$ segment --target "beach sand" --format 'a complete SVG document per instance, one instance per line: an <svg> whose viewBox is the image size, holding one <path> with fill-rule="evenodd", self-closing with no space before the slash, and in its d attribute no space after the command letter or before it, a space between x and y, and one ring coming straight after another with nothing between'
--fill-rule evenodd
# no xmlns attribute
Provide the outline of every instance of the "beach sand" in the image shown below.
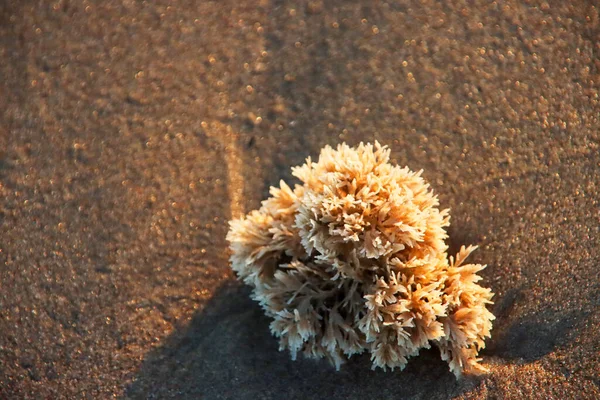
<svg viewBox="0 0 600 400"><path fill-rule="evenodd" d="M63 1L43 2L7 0L0 7L0 399L46 398L361 399L502 399L592 399L600 397L600 44L600 10L590 1L311 1L263 0L233 1ZM489 374L456 381L434 348L411 360L404 371L371 371L368 356L354 358L337 373L326 361L291 360L269 333L269 322L228 268L227 220L257 207L281 178L292 184L290 168L317 154L324 145L376 140L391 147L394 162L422 172L439 196L442 208L451 208L450 247L479 244L471 260L488 265L482 283L495 291L493 336L481 354Z"/></svg>

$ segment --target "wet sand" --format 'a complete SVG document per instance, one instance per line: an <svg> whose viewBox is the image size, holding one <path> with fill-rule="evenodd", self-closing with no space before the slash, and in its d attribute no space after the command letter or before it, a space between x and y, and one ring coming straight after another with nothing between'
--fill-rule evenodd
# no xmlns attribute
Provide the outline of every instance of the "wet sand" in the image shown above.
<svg viewBox="0 0 600 400"><path fill-rule="evenodd" d="M592 1L330 1L69 1L41 2L8 0L0 6L0 398L141 398L272 399L341 398L479 399L490 398L600 398L600 130L600 16ZM268 332L268 321L228 269L227 220L257 207L280 178L294 183L289 170L328 143L374 141L390 145L395 162L424 172L445 207L451 208L450 246L456 250L463 244L480 244L472 261L487 264L483 284L496 292L494 334L482 356L490 374L456 381L435 350L424 352L401 372L371 371L368 359L355 358L337 372L325 362L289 360Z"/></svg>

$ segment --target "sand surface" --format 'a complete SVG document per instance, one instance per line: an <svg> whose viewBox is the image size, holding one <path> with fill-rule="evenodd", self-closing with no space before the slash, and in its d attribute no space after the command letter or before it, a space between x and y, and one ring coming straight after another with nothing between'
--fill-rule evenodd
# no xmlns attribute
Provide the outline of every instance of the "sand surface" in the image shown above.
<svg viewBox="0 0 600 400"><path fill-rule="evenodd" d="M600 399L600 9L591 1L362 1L348 0L298 1L276 0L46 1L4 0L0 10L0 398L267 399L472 399ZM488 264L483 283L496 293L494 334L482 356L490 374L456 381L434 350L425 352L401 372L370 371L370 360L358 356L337 372L325 362L289 359L269 333L267 320L229 270L226 237L228 219L258 207L271 185L283 178L291 183L290 167L317 153L323 145L377 140L390 146L396 163L424 172L445 207L451 208L450 245L480 244L471 261Z"/></svg>

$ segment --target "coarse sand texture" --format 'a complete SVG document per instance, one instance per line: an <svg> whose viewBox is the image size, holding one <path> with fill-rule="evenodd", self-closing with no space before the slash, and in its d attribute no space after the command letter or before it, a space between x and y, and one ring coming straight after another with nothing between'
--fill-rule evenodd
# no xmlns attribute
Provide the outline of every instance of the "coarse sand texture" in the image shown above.
<svg viewBox="0 0 600 400"><path fill-rule="evenodd" d="M293 174L303 183L292 188L282 181L279 188L271 188L271 197L262 202L261 208L231 222L227 237L232 251L231 266L241 279L253 288L252 296L273 320L270 325L273 335L279 338L281 350L288 348L294 360L299 352L311 358L327 358L338 368L350 355L370 351L373 367L403 369L410 357L435 344L455 375L485 371L477 356L491 330L494 317L486 307L493 295L489 289L480 286L478 273L485 266L463 263L475 247L462 247L456 257L448 256L446 243L449 211L440 209L437 197L419 173L389 163L390 150L376 142L353 148L341 143L336 149L324 147L317 162L307 159L305 164L293 169Z"/></svg>

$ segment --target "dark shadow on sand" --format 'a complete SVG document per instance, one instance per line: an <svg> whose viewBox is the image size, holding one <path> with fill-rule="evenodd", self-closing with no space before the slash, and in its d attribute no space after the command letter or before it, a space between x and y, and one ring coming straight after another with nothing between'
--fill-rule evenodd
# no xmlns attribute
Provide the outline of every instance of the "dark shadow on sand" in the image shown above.
<svg viewBox="0 0 600 400"><path fill-rule="evenodd" d="M524 283L520 286L512 288L501 296L495 295L493 299L494 303L490 308L496 319L493 324L492 337L486 341L486 348L481 351L481 357L496 357L508 361L533 362L549 354L559 347L571 342L580 330L578 328L588 320L590 313L582 310L573 310L560 312L549 309L534 316L519 318L515 320L511 318L516 307L524 305L528 300L527 292L532 290L531 284ZM462 246L471 243L479 243L483 241L474 233L477 229L469 229L467 224L452 224L448 230L449 237L447 241L449 247L448 255L456 255ZM467 261L476 263L481 262L476 251ZM491 287L491 283L485 278L481 284L486 287Z"/></svg>
<svg viewBox="0 0 600 400"><path fill-rule="evenodd" d="M354 399L377 398L448 399L474 388L480 382L477 377L469 377L457 381L440 358L437 349L426 350L411 360L404 371L371 371L368 355L354 357L338 371L323 360L300 359L292 361L287 351L279 353L277 340L269 333L269 320L250 298L250 289L236 282L230 282L217 289L215 296L184 330L175 332L161 347L148 354L134 382L126 389L126 398L141 399L167 398L252 399L291 399L338 398ZM539 318L520 320L508 325L506 320L514 304L523 299L521 289L515 289L499 299L493 309L497 317L494 338L488 341L488 348L481 352L483 357L496 357L509 361L532 362L548 354L571 339L572 332L577 332L576 326L585 321L586 313L572 313L568 315L557 315L553 322Z"/></svg>
<svg viewBox="0 0 600 400"><path fill-rule="evenodd" d="M228 283L217 290L216 294L203 311L197 315L184 331L177 332L167 339L162 347L148 354L134 382L126 391L126 397L138 399L173 398L238 399L300 399L335 398L358 399L381 398L448 399L472 388L480 382L475 378L468 378L458 381L448 370L446 363L440 360L438 351L434 349L422 352L419 356L411 360L404 371L372 371L367 354L353 358L337 372L327 361L298 358L297 362L291 360L288 352L279 352L277 340L269 333L269 320L249 297L249 290L237 283Z"/></svg>
<svg viewBox="0 0 600 400"><path fill-rule="evenodd" d="M523 288L515 288L507 292L502 298L498 299L492 311L496 317L495 326L492 339L488 340L486 349L482 351L481 356L495 356L507 360L514 361L533 362L549 354L559 347L573 341L580 331L579 327L585 324L589 316L589 312L583 311L575 311L554 313L549 311L527 318L521 318L511 323L507 320L510 312L517 302L526 301Z"/></svg>

